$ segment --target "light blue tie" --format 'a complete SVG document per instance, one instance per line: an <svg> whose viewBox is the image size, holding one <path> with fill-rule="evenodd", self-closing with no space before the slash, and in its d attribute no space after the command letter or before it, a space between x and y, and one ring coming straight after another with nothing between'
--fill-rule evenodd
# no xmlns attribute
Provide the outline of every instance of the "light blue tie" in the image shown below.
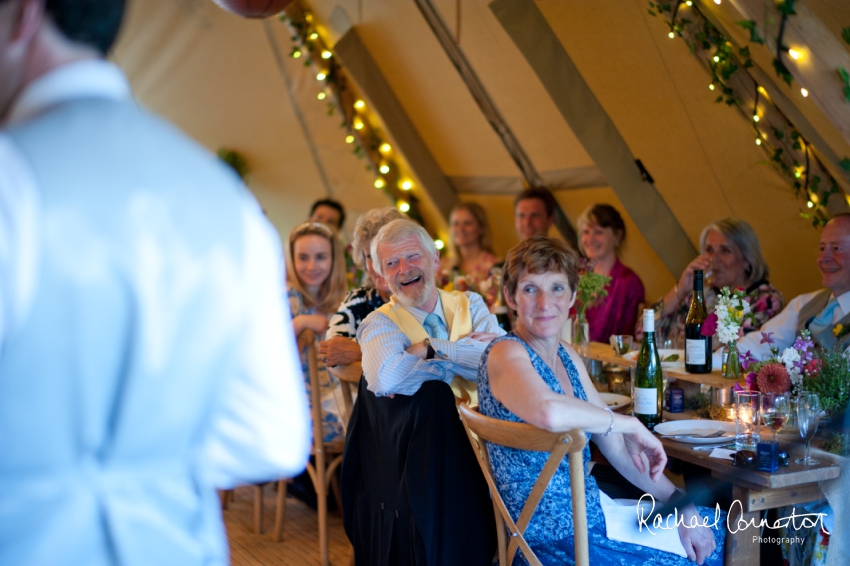
<svg viewBox="0 0 850 566"><path fill-rule="evenodd" d="M832 298L821 313L814 318L809 325L809 329L813 335L818 334L832 325L835 311L839 305L837 299Z"/></svg>
<svg viewBox="0 0 850 566"><path fill-rule="evenodd" d="M431 338L447 340L449 337L448 333L440 317L435 312L427 315L423 323L423 325Z"/></svg>

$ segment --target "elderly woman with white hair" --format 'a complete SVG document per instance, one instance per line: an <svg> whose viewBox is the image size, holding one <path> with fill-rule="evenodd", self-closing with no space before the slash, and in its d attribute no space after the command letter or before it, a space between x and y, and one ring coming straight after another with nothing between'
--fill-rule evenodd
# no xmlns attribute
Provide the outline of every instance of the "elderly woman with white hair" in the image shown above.
<svg viewBox="0 0 850 566"><path fill-rule="evenodd" d="M375 271L370 250L372 240L383 226L396 219L407 219L406 215L394 207L384 207L371 210L361 215L358 219L354 229L354 237L352 254L359 268L365 269L369 277L366 285L350 291L341 303L337 312L331 319L326 335L327 340L319 344L319 356L328 366L345 365L361 360L362 354L359 344L355 340L357 329L366 316L387 302L392 294L386 283Z"/></svg>
<svg viewBox="0 0 850 566"><path fill-rule="evenodd" d="M716 302L717 291L724 287L744 289L756 320L745 320L741 330L746 334L757 329L780 312L785 307L785 301L781 293L768 281L769 269L762 254L758 238L750 225L742 219L729 217L715 221L703 229L700 238L700 254L687 267L673 288L653 306L656 312L656 332L677 347L684 346L684 328L693 290L693 275L695 270L704 270L708 286L705 292L706 309L712 310ZM642 328L637 328L636 336L642 335Z"/></svg>

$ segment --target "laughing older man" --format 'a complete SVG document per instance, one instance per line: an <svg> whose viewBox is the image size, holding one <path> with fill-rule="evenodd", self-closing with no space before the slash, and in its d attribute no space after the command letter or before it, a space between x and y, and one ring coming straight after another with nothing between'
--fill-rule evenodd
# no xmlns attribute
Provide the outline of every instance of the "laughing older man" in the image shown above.
<svg viewBox="0 0 850 566"><path fill-rule="evenodd" d="M451 382L456 375L475 383L480 358L488 343L503 333L481 297L477 293L444 292L436 288L434 275L439 266L439 256L432 240L423 228L411 221L399 219L387 224L374 238L371 251L377 272L385 279L393 293L392 300L365 319L358 330L358 340L363 350L363 368L369 390L380 396L396 394L411 395L417 392L423 382L433 380Z"/></svg>
<svg viewBox="0 0 850 566"><path fill-rule="evenodd" d="M458 416L452 391L446 384L459 375L471 380L474 388L480 357L488 343L503 332L478 294L438 291L433 279L440 260L431 238L423 228L408 220L396 220L383 227L373 240L371 254L377 272L386 280L394 295L389 302L372 313L361 323L357 335L363 351L364 376L349 427L341 476L345 530L353 544L356 566L463 564L467 566L490 565L496 546L490 495Z"/></svg>
<svg viewBox="0 0 850 566"><path fill-rule="evenodd" d="M816 343L829 349L838 343L841 348L846 348L850 335L835 331L839 324L850 328L850 214L840 214L831 219L823 229L820 242L820 251L817 262L824 289L794 297L782 312L762 326L760 333L754 332L737 341L740 352L750 351L757 359L769 352L770 345L762 342L761 333L772 333L771 338L780 350L792 346L800 330L808 329ZM719 360L715 359L714 366L719 367Z"/></svg>

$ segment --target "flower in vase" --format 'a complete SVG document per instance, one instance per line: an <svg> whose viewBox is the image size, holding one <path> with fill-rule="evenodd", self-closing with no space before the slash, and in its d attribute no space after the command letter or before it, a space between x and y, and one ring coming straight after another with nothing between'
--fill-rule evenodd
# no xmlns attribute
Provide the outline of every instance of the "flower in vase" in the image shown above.
<svg viewBox="0 0 850 566"><path fill-rule="evenodd" d="M758 388L761 392L768 393L784 393L788 391L791 384L791 380L787 370L781 363L767 363L759 371L756 378Z"/></svg>
<svg viewBox="0 0 850 566"><path fill-rule="evenodd" d="M707 317L703 323L701 330L701 334L704 336L712 336L716 333L718 321L717 313L711 312Z"/></svg>
<svg viewBox="0 0 850 566"><path fill-rule="evenodd" d="M744 354L739 353L739 360L741 368L745 371L749 369L750 365L755 364L758 360L752 355L751 351L747 350Z"/></svg>
<svg viewBox="0 0 850 566"><path fill-rule="evenodd" d="M774 333L772 332L761 332L761 339L760 344L764 344L773 345L775 341L774 341L772 337Z"/></svg>
<svg viewBox="0 0 850 566"><path fill-rule="evenodd" d="M780 361L787 366L793 364L800 361L800 354L795 348L791 347L785 349L780 357Z"/></svg>
<svg viewBox="0 0 850 566"><path fill-rule="evenodd" d="M804 372L806 376L811 377L816 377L819 373L821 369L822 365L822 360L815 358L806 363L804 367Z"/></svg>

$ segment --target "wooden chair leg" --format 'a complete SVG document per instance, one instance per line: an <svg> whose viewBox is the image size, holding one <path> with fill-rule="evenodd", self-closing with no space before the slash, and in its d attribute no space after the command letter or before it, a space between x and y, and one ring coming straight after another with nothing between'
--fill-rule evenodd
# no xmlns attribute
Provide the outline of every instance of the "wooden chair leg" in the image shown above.
<svg viewBox="0 0 850 566"><path fill-rule="evenodd" d="M254 512L255 532L258 534L262 534L263 528L263 485L254 485Z"/></svg>
<svg viewBox="0 0 850 566"><path fill-rule="evenodd" d="M283 525L285 517L286 496L288 480L280 479L277 484L277 504L274 529L273 532L273 539L276 543L282 541Z"/></svg>

